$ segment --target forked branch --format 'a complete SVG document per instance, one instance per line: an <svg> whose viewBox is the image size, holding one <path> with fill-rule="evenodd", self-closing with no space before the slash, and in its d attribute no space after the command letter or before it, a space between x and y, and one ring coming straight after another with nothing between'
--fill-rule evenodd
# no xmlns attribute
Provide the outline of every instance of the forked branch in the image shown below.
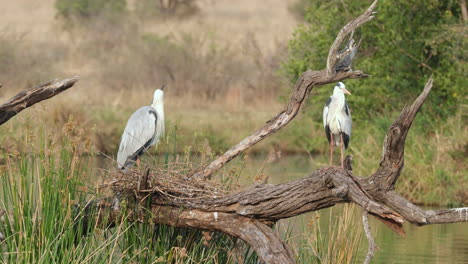
<svg viewBox="0 0 468 264"><path fill-rule="evenodd" d="M258 130L227 151L207 166L208 167L202 168L192 176L196 178L207 178L231 160L247 149L269 136L288 124L298 113L302 105L306 100L310 92L314 87L336 82L346 79L366 78L368 75L360 71L339 71L341 72L330 71L330 66L333 70L341 57L338 53L338 49L343 42L347 35L354 31L360 26L373 18L373 11L377 3L377 0L361 15L351 21L342 28L330 49L327 61L327 69L319 71L307 71L302 74L295 85L289 102L284 110L279 113L273 118L262 128ZM346 56L346 52L341 55Z"/></svg>
<svg viewBox="0 0 468 264"><path fill-rule="evenodd" d="M223 232L242 239L255 249L261 259L267 263L296 263L288 247L273 233L266 232L271 224L281 219L287 218L333 206L339 203L353 202L380 220L400 235L405 235L401 224L405 221L420 225L460 222L468 222L468 208L425 211L406 200L390 188L384 188L389 177L398 176L402 168L397 168L391 163L381 163L380 171L393 172L385 175L375 174L365 178L352 176L351 172L337 167L319 169L309 176L296 180L279 184L259 184L243 190L231 193L215 189L210 182L197 180L192 178L178 177L174 178L166 173L154 171L145 180L149 183L140 184L141 177L138 171L123 175L117 174L120 179L114 179L112 186L120 193L140 193L139 197L151 197L151 214L155 223L169 224L178 227L190 227ZM403 150L399 144L405 144L401 135L406 134L418 111L428 94L432 83L430 78L423 92L410 107L405 107L399 118L389 130L385 145L384 156L393 157L395 153L389 153ZM139 190L136 186L147 186L147 190ZM398 126L401 133L392 133ZM389 142L399 142L391 147ZM285 262L274 262L280 258ZM132 188L128 182L135 182ZM107 211L112 211L110 206Z"/></svg>
<svg viewBox="0 0 468 264"><path fill-rule="evenodd" d="M372 175L366 178L356 177L350 172L339 167L322 168L304 178L280 184L259 184L240 191L231 192L217 188L213 182L203 180L211 175L241 153L288 124L297 114L313 87L335 82L349 78L362 78L368 75L360 71L333 71L340 58L337 54L339 47L348 34L364 23L372 19L376 0L364 14L347 24L339 33L329 52L326 69L319 71L307 71L302 74L292 92L290 100L284 110L267 122L265 126L243 140L207 166L193 173L187 173L181 177L175 177L166 171L155 169L144 174L137 170L124 174L116 172L116 178L106 185L120 194L89 202L82 211L83 219L89 218L91 212L96 212L97 221L109 225L109 221L115 223L123 219L138 221L150 221L160 224L223 232L246 241L257 253L260 259L266 263L295 263L295 258L290 249L271 228L276 221L333 206L339 203L354 203L382 221L399 234L404 234L402 224L405 220L417 225L421 225L460 222L468 222L468 208L437 210L423 210L405 199L395 192L394 187L403 167L405 138L415 117L432 88L432 77L427 83L424 90L411 106L404 108L400 116L389 129L385 140L380 168ZM71 87L79 79L73 78L59 82L44 84L21 93L0 107L0 120L4 122L25 108ZM122 210L120 205L123 198L127 201L127 209L130 205L136 209L129 213ZM366 227L367 212L363 220ZM188 174L194 177L184 177Z"/></svg>
<svg viewBox="0 0 468 264"><path fill-rule="evenodd" d="M415 117L428 95L433 85L433 79L431 76L425 85L425 86L423 91L413 103L412 105L404 107L399 117L391 126L384 140L384 144L380 166L376 173L374 175L375 178L379 178L379 181L383 184L380 188L388 189L392 189L397 180L404 165L404 150L406 137Z"/></svg>
<svg viewBox="0 0 468 264"><path fill-rule="evenodd" d="M338 62L342 59L342 56L346 56L346 52L351 52L350 50L345 52L345 53L339 54L339 49L343 42L346 37L357 28L361 25L369 21L374 18L374 14L375 14L374 10L377 4L377 0L375 0L367 10L363 14L356 18L352 20L341 29L336 38L334 42L329 50L327 61L327 76L333 76L335 73L335 67Z"/></svg>

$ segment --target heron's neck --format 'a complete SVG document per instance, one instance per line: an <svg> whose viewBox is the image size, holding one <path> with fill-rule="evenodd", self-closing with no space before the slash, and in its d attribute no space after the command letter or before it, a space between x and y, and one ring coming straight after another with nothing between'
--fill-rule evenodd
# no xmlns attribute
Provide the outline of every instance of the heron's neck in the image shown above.
<svg viewBox="0 0 468 264"><path fill-rule="evenodd" d="M344 106L345 102L345 96L343 92L339 89L335 89L333 93L333 96L336 100L338 104L342 107Z"/></svg>
<svg viewBox="0 0 468 264"><path fill-rule="evenodd" d="M164 107L163 102L154 102L153 101L152 106L156 111L158 113L158 117L162 119L163 123L164 121Z"/></svg>

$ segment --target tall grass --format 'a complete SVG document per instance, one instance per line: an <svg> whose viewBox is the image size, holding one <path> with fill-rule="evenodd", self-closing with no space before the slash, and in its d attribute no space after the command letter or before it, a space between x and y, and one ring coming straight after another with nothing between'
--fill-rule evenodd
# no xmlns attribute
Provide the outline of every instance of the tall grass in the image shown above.
<svg viewBox="0 0 468 264"><path fill-rule="evenodd" d="M88 183L95 182L96 173L90 165L94 157L84 143L83 136L75 131L75 123L72 121L67 123L64 129L66 136L54 145L44 138L38 138L40 147L27 153L14 155L4 154L1 159L3 163L0 174L0 210L4 213L0 221L0 231L6 239L0 243L0 263L231 263L242 255L246 263L256 263L256 255L247 249L235 254L234 250L237 245L235 240L226 235L218 233L204 234L199 230L177 228L151 223L138 223L124 219L113 228L105 229L96 225L93 212L83 209L88 201L99 196Z"/></svg>
<svg viewBox="0 0 468 264"><path fill-rule="evenodd" d="M73 209L75 204L84 202L83 187L80 180L87 171L83 164L84 159L79 158L67 148L63 148L57 153L52 154L46 149L41 153L33 153L21 154L15 157L4 155L5 162L0 179L0 197L1 207L5 212L0 229L6 238L0 245L1 249L0 259L6 263L62 263L74 260L82 260L91 253L97 245L85 237L82 242L91 243L85 247L80 243L76 245L75 238L80 234L75 234Z"/></svg>
<svg viewBox="0 0 468 264"><path fill-rule="evenodd" d="M359 221L356 217L355 205L351 204L340 206L342 210L335 208L329 209L327 213L321 214L317 213L313 213L309 219L308 223L302 225L303 232L296 248L299 260L299 263L312 263L331 264L340 263L345 264L356 263L360 263L360 253L363 245L362 228Z"/></svg>
<svg viewBox="0 0 468 264"><path fill-rule="evenodd" d="M6 212L0 222L0 231L6 238L0 245L0 263L257 263L257 256L239 241L221 233L212 232L208 235L198 230L178 228L155 224L150 221L146 223L138 223L124 220L115 227L107 230L93 224L92 212L85 212L81 209L88 199L95 197L91 189L82 184L90 173L86 158L76 156L74 152L65 147L55 154L35 153L25 154L18 157L6 157L0 180L0 191L1 209ZM318 222L309 226L315 237L306 237L306 245L298 249L300 263L351 263L359 240L351 218L350 209L345 207L344 213L330 224L328 240L322 241L321 228ZM86 221L82 220L86 214Z"/></svg>

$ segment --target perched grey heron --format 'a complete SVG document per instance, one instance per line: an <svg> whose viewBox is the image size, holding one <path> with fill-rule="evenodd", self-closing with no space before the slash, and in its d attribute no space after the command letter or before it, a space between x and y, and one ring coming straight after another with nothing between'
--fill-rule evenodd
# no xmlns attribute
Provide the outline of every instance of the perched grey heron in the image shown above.
<svg viewBox="0 0 468 264"><path fill-rule="evenodd" d="M122 136L117 156L117 161L119 169L125 171L135 163L139 164L139 159L142 154L149 149L152 145L156 144L164 133L164 106L163 101L164 91L164 86L160 89L155 90L151 106L143 106L131 115L128 121Z"/></svg>
<svg viewBox="0 0 468 264"><path fill-rule="evenodd" d="M344 150L348 147L351 135L352 125L351 115L344 94L351 94L345 87L344 83L340 82L334 87L333 94L326 102L323 111L323 122L327 138L330 145L330 165L332 165L333 157L333 150L335 145L341 146L341 164L343 168Z"/></svg>

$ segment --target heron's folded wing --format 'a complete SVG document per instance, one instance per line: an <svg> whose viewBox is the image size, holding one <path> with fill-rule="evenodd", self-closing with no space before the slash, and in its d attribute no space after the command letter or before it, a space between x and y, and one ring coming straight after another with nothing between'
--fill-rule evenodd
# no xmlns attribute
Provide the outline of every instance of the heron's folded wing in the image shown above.
<svg viewBox="0 0 468 264"><path fill-rule="evenodd" d="M152 144L154 139L157 119L157 115L153 108L149 106L145 106L137 110L129 119L126 126L122 136L117 157L117 161L119 165L119 167L123 167L126 162L129 158L133 156L144 147L148 147Z"/></svg>
<svg viewBox="0 0 468 264"><path fill-rule="evenodd" d="M352 127L352 123L351 112L350 112L348 104L345 101L345 118L343 126L343 133L344 131L347 135L351 136Z"/></svg>
<svg viewBox="0 0 468 264"><path fill-rule="evenodd" d="M327 137L327 139L330 144L331 141L331 133L330 128L328 123L329 121L328 119L329 107L331 103L332 99L333 98L329 97L325 104L323 111L323 124L325 129L325 133Z"/></svg>
<svg viewBox="0 0 468 264"><path fill-rule="evenodd" d="M344 140L345 148L347 148L348 147L351 136L352 130L352 122L351 113L349 109L348 105L345 101L345 113L343 123L342 131L344 134Z"/></svg>
<svg viewBox="0 0 468 264"><path fill-rule="evenodd" d="M333 98L329 97L325 104L323 111L323 122L324 128L328 125L328 121L327 117L328 119L329 106L332 100L332 99Z"/></svg>

